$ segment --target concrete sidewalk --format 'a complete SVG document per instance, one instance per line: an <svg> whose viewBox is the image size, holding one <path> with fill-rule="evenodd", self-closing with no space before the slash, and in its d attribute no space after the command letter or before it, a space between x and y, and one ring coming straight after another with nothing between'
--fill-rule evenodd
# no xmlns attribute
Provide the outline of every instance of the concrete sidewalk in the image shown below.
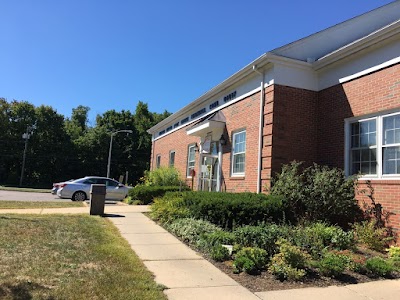
<svg viewBox="0 0 400 300"><path fill-rule="evenodd" d="M188 299L195 300L223 300L228 299L237 300L284 300L288 299L293 300L331 300L335 299L346 300L395 300L400 299L400 280L388 280L354 285L340 286L334 286L326 288L310 288L252 293L225 274L143 214L149 210L148 206L105 206L106 215L120 231L122 236L128 241L132 248L150 271L155 275L156 282L167 287L165 294L172 300L184 300ZM53 214L58 213L69 214L82 213L89 214L89 207L77 208L29 209L24 210L16 209L0 210L0 214L9 213Z"/></svg>

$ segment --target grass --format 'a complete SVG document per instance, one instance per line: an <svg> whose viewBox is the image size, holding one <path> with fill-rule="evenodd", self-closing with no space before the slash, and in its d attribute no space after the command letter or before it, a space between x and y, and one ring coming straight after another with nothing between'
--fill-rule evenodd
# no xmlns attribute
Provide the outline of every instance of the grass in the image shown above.
<svg viewBox="0 0 400 300"><path fill-rule="evenodd" d="M51 191L51 189L40 189L28 188L12 187L0 186L0 190L12 191L29 192L46 193L50 193Z"/></svg>
<svg viewBox="0 0 400 300"><path fill-rule="evenodd" d="M26 209L47 208L59 208L78 207L82 207L84 206L83 202L55 202L57 201L51 202L42 202L36 201L32 202L24 201L2 201L4 200L0 201L0 209Z"/></svg>
<svg viewBox="0 0 400 300"><path fill-rule="evenodd" d="M107 219L82 215L27 215L23 216L11 214L0 216L0 299L133 299L166 299L161 287L155 283L151 274L132 250L126 240L121 237L116 227Z"/></svg>

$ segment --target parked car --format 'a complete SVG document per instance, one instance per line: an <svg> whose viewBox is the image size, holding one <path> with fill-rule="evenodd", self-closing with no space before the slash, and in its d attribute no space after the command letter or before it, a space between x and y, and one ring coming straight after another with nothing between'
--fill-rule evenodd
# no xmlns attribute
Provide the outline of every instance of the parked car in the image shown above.
<svg viewBox="0 0 400 300"><path fill-rule="evenodd" d="M56 195L57 195L57 191L61 186L63 184L67 182L75 181L73 180L75 179L71 179L65 182L53 183L53 187L51 191L51 194Z"/></svg>
<svg viewBox="0 0 400 300"><path fill-rule="evenodd" d="M106 199L113 200L123 200L127 196L128 192L128 187L119 182L109 178L103 177L88 176L83 178L78 179L55 184L52 184L58 186L56 193L59 198L65 198L70 199L74 201L83 201L89 199L91 186L93 184L105 184L106 188Z"/></svg>

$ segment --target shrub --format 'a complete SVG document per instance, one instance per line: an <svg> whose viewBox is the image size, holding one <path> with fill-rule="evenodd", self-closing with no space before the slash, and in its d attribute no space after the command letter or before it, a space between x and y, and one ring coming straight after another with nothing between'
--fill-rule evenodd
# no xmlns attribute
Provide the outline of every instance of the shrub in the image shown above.
<svg viewBox="0 0 400 300"><path fill-rule="evenodd" d="M145 186L177 186L184 185L182 180L180 179L181 177L177 169L172 167L161 167L150 171L146 171L142 180Z"/></svg>
<svg viewBox="0 0 400 300"><path fill-rule="evenodd" d="M279 247L280 253L274 255L272 259L268 270L280 280L299 280L303 278L306 274L305 268L308 263L310 256L298 247L291 244L286 240L282 239L277 242L277 244Z"/></svg>
<svg viewBox="0 0 400 300"><path fill-rule="evenodd" d="M281 173L276 176L272 183L271 194L284 197L286 204L290 210L289 215L293 215L297 219L304 219L312 221L323 221L332 224L338 224L343 227L361 218L362 212L355 199L355 178L346 178L343 171L335 168L331 169L325 166L314 165L301 171L302 163L296 162L292 162L291 164L283 166Z"/></svg>
<svg viewBox="0 0 400 300"><path fill-rule="evenodd" d="M349 259L346 257L342 255L330 252L327 252L323 257L318 263L318 268L322 275L332 277L336 277L342 274L345 270L348 264Z"/></svg>
<svg viewBox="0 0 400 300"><path fill-rule="evenodd" d="M396 246L390 246L390 248L389 249L385 249L387 250L390 261L395 268L400 271L400 247Z"/></svg>
<svg viewBox="0 0 400 300"><path fill-rule="evenodd" d="M210 254L212 259L213 259L216 261L224 261L229 259L230 257L229 250L221 245L219 244L211 248L211 252Z"/></svg>
<svg viewBox="0 0 400 300"><path fill-rule="evenodd" d="M389 258L398 259L400 259L400 247L398 246L392 246L394 245L390 246L391 247L385 250L389 253L388 254Z"/></svg>
<svg viewBox="0 0 400 300"><path fill-rule="evenodd" d="M336 226L330 226L325 223L321 222L317 222L308 226L299 226L294 229L294 234L288 238L294 244L300 247L310 253L315 259L322 255L323 251L330 247L338 249L348 249L353 245L354 241L354 235L352 231L346 232L340 228Z"/></svg>
<svg viewBox="0 0 400 300"><path fill-rule="evenodd" d="M197 245L202 235L208 233L212 233L221 230L220 228L213 224L207 221L194 219L190 218L183 219L178 219L172 222L165 225L168 230L174 234L179 237L184 241L189 243L193 245Z"/></svg>
<svg viewBox="0 0 400 300"><path fill-rule="evenodd" d="M388 242L393 238L387 236L387 230L384 228L377 228L375 219L374 220L366 221L359 223L355 223L353 226L356 236L357 242L364 244L371 249L382 252L387 246Z"/></svg>
<svg viewBox="0 0 400 300"><path fill-rule="evenodd" d="M210 233L203 234L200 238L200 240L198 244L199 248L204 249L206 250L211 249L215 246L225 244L231 245L235 242L235 237L233 233L221 230L219 230L214 232Z"/></svg>
<svg viewBox="0 0 400 300"><path fill-rule="evenodd" d="M245 247L238 252L235 256L235 259L233 263L233 268L235 273L239 273L243 271L249 274L256 274L260 273L260 271L264 269L267 264L268 260L268 252L262 249L255 247Z"/></svg>
<svg viewBox="0 0 400 300"><path fill-rule="evenodd" d="M188 187L184 186L152 186L138 185L133 188L129 190L128 195L131 197L132 201L137 200L141 201L142 204L149 204L153 202L154 198L160 197L164 196L167 192L173 192L182 190L184 191L189 189Z"/></svg>
<svg viewBox="0 0 400 300"><path fill-rule="evenodd" d="M380 257L375 257L368 259L365 264L365 267L369 275L372 276L386 277L390 276L394 269L394 267L387 261Z"/></svg>
<svg viewBox="0 0 400 300"><path fill-rule="evenodd" d="M268 196L263 194L249 193L231 193L209 192L188 192L184 194L184 201L192 216L199 219L203 218L223 228L230 229L243 225L255 225L261 222L273 221L277 222L283 219L285 215L284 207L280 197Z"/></svg>
<svg viewBox="0 0 400 300"><path fill-rule="evenodd" d="M235 238L235 242L245 247L256 247L261 248L265 250L271 255L275 254L277 250L277 246L276 243L280 237L286 237L287 231L287 227L281 226L274 224L262 224L264 225L254 226L247 225L242 227L236 228L233 232Z"/></svg>
<svg viewBox="0 0 400 300"><path fill-rule="evenodd" d="M152 218L161 222L162 223L168 223L173 221L177 219L190 217L189 210L183 206L183 198L178 194L170 194L162 198L155 199L153 204L151 206L151 210L150 214Z"/></svg>

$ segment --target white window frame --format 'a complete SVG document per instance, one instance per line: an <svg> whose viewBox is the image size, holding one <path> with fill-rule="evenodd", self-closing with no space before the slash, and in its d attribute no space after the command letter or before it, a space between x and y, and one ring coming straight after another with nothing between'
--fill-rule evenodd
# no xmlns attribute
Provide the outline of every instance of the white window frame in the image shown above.
<svg viewBox="0 0 400 300"><path fill-rule="evenodd" d="M241 177L245 176L246 160L246 140L247 136L246 129L245 129L232 133L232 140L231 165L231 176L234 177ZM234 172L235 155L244 154L244 171L242 172ZM236 137L241 134L245 133L244 147L244 151L240 152L235 152L235 147Z"/></svg>
<svg viewBox="0 0 400 300"><path fill-rule="evenodd" d="M385 117L389 117L397 115L400 115L400 111L394 111L372 115L356 118L350 118L345 120L345 172L347 176L354 175L352 174L351 157L351 124L357 122L361 122L376 119L376 157L377 161L376 170L376 174L361 175L360 179L377 180L388 180L392 179L395 180L400 180L400 174L383 174L383 149L387 147L391 147L400 146L400 143L385 145L383 143L383 120Z"/></svg>
<svg viewBox="0 0 400 300"><path fill-rule="evenodd" d="M161 156L159 153L156 157L156 169L160 168L161 164Z"/></svg>
<svg viewBox="0 0 400 300"><path fill-rule="evenodd" d="M175 163L176 150L175 152L175 150L171 150L169 153L169 167L174 167ZM172 153L173 155L173 162L171 159L172 157ZM172 161L172 163L170 162Z"/></svg>
<svg viewBox="0 0 400 300"><path fill-rule="evenodd" d="M191 174L190 176L190 171L191 169L195 169L196 162L195 155L195 144L193 144L188 146L187 159L186 176L188 178L192 178ZM191 149L193 149L193 160L190 160L190 157ZM190 163L193 163L192 167L191 165L190 167Z"/></svg>

